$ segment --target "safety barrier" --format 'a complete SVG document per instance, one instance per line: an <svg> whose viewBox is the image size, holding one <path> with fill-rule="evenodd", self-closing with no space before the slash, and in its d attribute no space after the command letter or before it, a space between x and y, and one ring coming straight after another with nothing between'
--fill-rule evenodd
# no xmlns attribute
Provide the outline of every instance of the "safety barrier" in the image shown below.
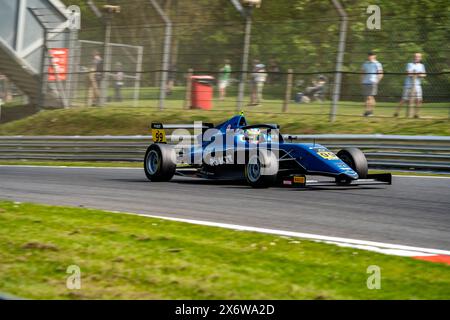
<svg viewBox="0 0 450 320"><path fill-rule="evenodd" d="M450 172L450 137L444 136L412 136L390 135L344 135L325 134L321 135L284 135L285 140L296 142L312 142L319 143L334 151L347 147L358 147L366 154L371 168L413 170L440 172ZM142 161L146 149L152 140L151 136L0 136L0 160L44 160L49 161L56 160L79 161Z"/></svg>

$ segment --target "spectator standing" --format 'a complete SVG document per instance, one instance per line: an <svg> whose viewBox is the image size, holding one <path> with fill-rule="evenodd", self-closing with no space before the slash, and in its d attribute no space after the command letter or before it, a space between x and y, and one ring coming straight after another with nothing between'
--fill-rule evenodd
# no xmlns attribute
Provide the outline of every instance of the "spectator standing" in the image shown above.
<svg viewBox="0 0 450 320"><path fill-rule="evenodd" d="M115 101L120 102L124 99L122 99L122 94L121 90L124 85L124 76L123 67L121 62L116 62L115 66L116 72L114 76L115 84L114 82L115 96Z"/></svg>
<svg viewBox="0 0 450 320"><path fill-rule="evenodd" d="M103 76L103 60L98 51L94 51L93 54L92 66L89 70L88 77L89 88L88 89L88 106L97 106L100 102L100 91L101 83Z"/></svg>
<svg viewBox="0 0 450 320"><path fill-rule="evenodd" d="M260 105L263 99L263 91L264 85L267 79L267 75L266 71L265 66L264 64L257 63L254 67L252 75L252 89L251 100L250 105Z"/></svg>
<svg viewBox="0 0 450 320"><path fill-rule="evenodd" d="M406 71L407 75L404 83L402 97L400 102L393 117L398 117L401 109L405 102L410 102L413 108L414 116L415 118L419 118L419 114L423 99L422 92L422 88L421 84L422 78L426 77L426 72L425 67L423 63L421 63L422 59L422 53L415 53L414 55L413 62L408 63L406 67ZM407 113L407 117L409 116Z"/></svg>
<svg viewBox="0 0 450 320"><path fill-rule="evenodd" d="M231 70L230 60L226 59L225 59L223 67L220 70L219 80L218 84L219 88L219 98L222 102L225 99L226 95L226 90L229 85L230 77L232 69Z"/></svg>
<svg viewBox="0 0 450 320"><path fill-rule="evenodd" d="M363 94L365 97L365 111L363 115L367 117L372 116L375 108L376 102L375 97L378 92L378 85L383 77L383 71L382 64L377 61L375 52L370 51L368 54L368 59L362 66L362 78Z"/></svg>
<svg viewBox="0 0 450 320"><path fill-rule="evenodd" d="M88 71L87 75L88 85L88 89L87 106L96 106L99 100L99 88L97 83L96 76L95 68L91 67Z"/></svg>

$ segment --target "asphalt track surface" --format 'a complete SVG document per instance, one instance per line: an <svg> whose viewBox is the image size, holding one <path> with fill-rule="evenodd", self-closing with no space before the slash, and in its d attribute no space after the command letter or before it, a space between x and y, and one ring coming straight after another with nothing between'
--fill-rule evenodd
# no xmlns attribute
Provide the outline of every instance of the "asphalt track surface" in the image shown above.
<svg viewBox="0 0 450 320"><path fill-rule="evenodd" d="M151 183L146 178L141 169L72 168L28 167L0 166L0 199L62 205L79 206L111 210L242 225L365 240L446 250L450 249L450 179L415 177L394 177L392 186L328 187L315 187L304 189L287 189L283 188L253 189L243 185L180 177L175 177L171 183Z"/></svg>

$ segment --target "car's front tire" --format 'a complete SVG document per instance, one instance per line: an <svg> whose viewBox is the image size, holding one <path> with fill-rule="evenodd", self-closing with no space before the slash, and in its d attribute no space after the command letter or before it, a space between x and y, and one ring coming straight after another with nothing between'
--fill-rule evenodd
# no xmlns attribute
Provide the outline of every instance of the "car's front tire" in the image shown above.
<svg viewBox="0 0 450 320"><path fill-rule="evenodd" d="M257 154L251 156L248 162L245 167L245 171L244 174L248 184L255 188L266 188L270 187L274 185L276 181L279 167L278 159L273 152L269 150L260 149Z"/></svg>
<svg viewBox="0 0 450 320"><path fill-rule="evenodd" d="M368 172L368 163L366 158L364 154L361 150L357 148L352 147L350 148L346 148L341 150L335 155L339 158L357 173L360 179L366 179Z"/></svg>
<svg viewBox="0 0 450 320"><path fill-rule="evenodd" d="M149 146L146 152L144 160L144 170L147 178L152 181L157 182L166 181L170 181L174 175L176 170L176 155L173 146L165 144L153 144Z"/></svg>

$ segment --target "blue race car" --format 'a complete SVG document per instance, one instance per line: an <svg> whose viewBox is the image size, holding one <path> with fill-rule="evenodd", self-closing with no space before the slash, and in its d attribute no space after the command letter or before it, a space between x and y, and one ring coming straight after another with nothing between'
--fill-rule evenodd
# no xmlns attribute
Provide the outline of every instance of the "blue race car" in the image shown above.
<svg viewBox="0 0 450 320"><path fill-rule="evenodd" d="M318 183L307 180L306 175L325 176L335 178L330 182L337 185L384 184L391 184L391 174L368 174L368 164L365 156L358 148L345 148L335 154L325 147L316 143L299 143L287 142L279 132L279 125L265 124L248 125L245 117L241 114L232 118L217 126L210 124L202 124L200 128L201 132L194 136L194 143L167 144L165 129L199 129L199 125L164 125L160 123L152 123L152 134L154 143L149 146L145 155L144 168L147 178L152 181L170 181L175 174L183 176L195 176L209 179L244 180L252 187L264 188L276 185L299 187ZM172 140L178 141L176 134L172 133ZM188 141L192 141L191 135Z"/></svg>

